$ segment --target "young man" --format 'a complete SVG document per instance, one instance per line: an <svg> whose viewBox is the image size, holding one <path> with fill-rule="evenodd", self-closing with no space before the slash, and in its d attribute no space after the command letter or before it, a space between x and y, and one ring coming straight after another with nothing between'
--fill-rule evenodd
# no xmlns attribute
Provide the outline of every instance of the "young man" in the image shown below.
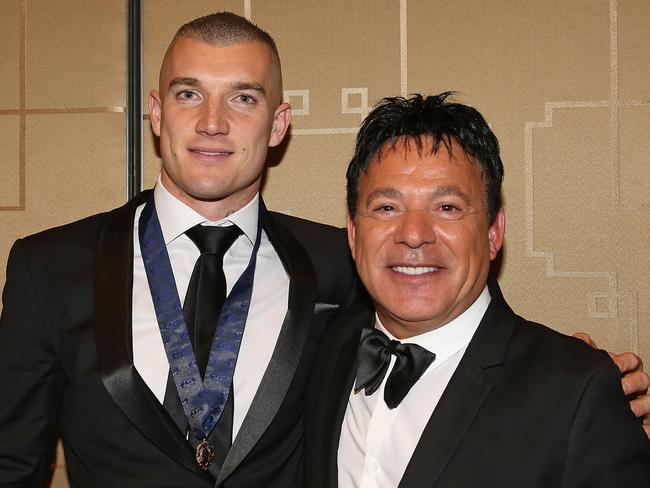
<svg viewBox="0 0 650 488"><path fill-rule="evenodd" d="M325 334L308 393L305 429L305 463L307 487L461 487L470 486L546 488L551 487L641 487L650 479L650 444L624 396L618 371L606 353L515 315L505 301L495 280L489 277L490 264L501 248L505 231L505 218L500 199L503 172L498 143L481 114L469 107L448 101L449 93L440 96L384 99L366 118L358 135L356 150L348 170L348 240L359 275L375 307L356 306L340 316Z"/></svg>
<svg viewBox="0 0 650 488"><path fill-rule="evenodd" d="M77 487L299 487L302 477L302 417L304 390L320 335L343 302L351 299L354 277L342 230L265 211L259 192L268 147L281 143L290 122L290 105L283 103L280 61L272 38L240 16L223 13L200 18L180 28L168 49L160 71L159 90L152 91L149 104L153 131L160 137L162 168L158 185L121 208L17 241L9 258L0 332L0 485L41 487L48 476L58 429L62 433L70 482ZM200 256L197 233L218 227L234 241L222 258L209 250ZM209 317L219 288L229 296L215 316Z"/></svg>

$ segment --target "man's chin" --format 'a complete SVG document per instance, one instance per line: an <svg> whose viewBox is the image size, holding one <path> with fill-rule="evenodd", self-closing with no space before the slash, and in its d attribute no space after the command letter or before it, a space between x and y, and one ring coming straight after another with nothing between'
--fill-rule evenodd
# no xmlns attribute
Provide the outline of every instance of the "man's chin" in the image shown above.
<svg viewBox="0 0 650 488"><path fill-rule="evenodd" d="M400 303L399 306L390 305L390 308L383 306L376 305L382 323L394 336L403 338L421 334L438 328L446 323L444 314L439 314L437 310L432 310L427 308L431 303L430 299L427 304L419 301L416 303L411 302L405 307L405 302Z"/></svg>

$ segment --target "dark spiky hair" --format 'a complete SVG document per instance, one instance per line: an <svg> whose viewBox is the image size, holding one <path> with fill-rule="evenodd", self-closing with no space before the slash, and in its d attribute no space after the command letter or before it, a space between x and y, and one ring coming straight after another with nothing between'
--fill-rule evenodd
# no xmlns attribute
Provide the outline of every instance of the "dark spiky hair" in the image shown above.
<svg viewBox="0 0 650 488"><path fill-rule="evenodd" d="M414 142L420 155L424 149L424 142L432 139L431 150L435 154L443 145L451 156L452 142L456 142L475 164L479 166L486 190L486 201L488 221L491 225L501 205L501 187L503 179L503 165L500 157L498 141L481 114L473 108L450 100L455 92L445 92L438 95L424 97L418 93L408 98L400 97L389 97L382 100L373 108L363 122L356 139L355 151L347 170L347 204L350 217L355 217L358 204L359 182L361 176L367 172L369 164L375 156L380 157L383 150L396 148L398 141Z"/></svg>

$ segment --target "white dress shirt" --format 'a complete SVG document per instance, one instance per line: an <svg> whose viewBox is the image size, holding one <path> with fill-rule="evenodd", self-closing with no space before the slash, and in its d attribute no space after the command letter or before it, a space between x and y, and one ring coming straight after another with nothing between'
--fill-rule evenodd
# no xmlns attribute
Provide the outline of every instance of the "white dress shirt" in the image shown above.
<svg viewBox="0 0 650 488"><path fill-rule="evenodd" d="M271 358L288 306L289 279L277 253L263 231L257 258L251 303L240 348L233 379L234 397L233 440L239 430ZM154 199L164 239L170 259L181 303L184 299L195 262L200 254L198 248L183 232L198 224L211 225L237 225L243 232L224 256L224 272L228 294L238 279L248 265L257 233L259 194L244 207L218 222L210 222L168 192L159 179L154 190ZM143 206L136 210L134 229L132 332L134 364L139 374L159 401L163 402L169 367L154 310L139 243L138 222Z"/></svg>
<svg viewBox="0 0 650 488"><path fill-rule="evenodd" d="M394 488L398 486L425 427L458 365L490 302L490 295L487 286L478 298L464 313L444 326L429 332L402 340L403 343L415 343L436 354L436 358L398 406L392 410L388 408L383 398L386 381L396 360L392 355L389 368L379 389L368 397L362 389L359 393L351 392L343 422L338 451L338 484L340 488ZM377 316L375 325L391 339L395 339L383 326Z"/></svg>

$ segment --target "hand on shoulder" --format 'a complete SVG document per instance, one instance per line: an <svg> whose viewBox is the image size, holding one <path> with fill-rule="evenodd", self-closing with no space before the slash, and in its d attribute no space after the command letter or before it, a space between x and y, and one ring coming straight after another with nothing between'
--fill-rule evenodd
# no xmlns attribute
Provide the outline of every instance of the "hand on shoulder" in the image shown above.
<svg viewBox="0 0 650 488"><path fill-rule="evenodd" d="M620 354L616 354L608 351L608 353L620 371L622 376L621 380L624 393L629 396L635 397L630 402L630 406L634 414L638 417L643 419L643 428L650 439L650 394L647 393L650 386L650 376L643 369L643 362L639 356L631 352L625 352ZM596 349L596 344L587 333L582 332L578 332L573 335L582 340Z"/></svg>

